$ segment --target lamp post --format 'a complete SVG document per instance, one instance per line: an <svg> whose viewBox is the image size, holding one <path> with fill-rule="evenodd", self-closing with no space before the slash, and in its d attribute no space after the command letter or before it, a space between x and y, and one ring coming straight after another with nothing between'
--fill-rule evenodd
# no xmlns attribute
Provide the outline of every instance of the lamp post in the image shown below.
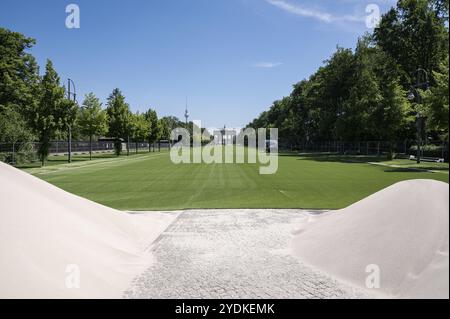
<svg viewBox="0 0 450 319"><path fill-rule="evenodd" d="M422 102L422 98L420 94L419 89L427 90L429 86L428 75L427 71L421 68L417 69L415 74L416 78L416 83L410 86L410 90L408 94L408 99L415 102L420 105ZM421 149L423 129L423 124L424 118L419 110L417 110L416 115L417 137L417 164L421 164Z"/></svg>
<svg viewBox="0 0 450 319"><path fill-rule="evenodd" d="M74 82L69 78L68 81L68 93L67 91L68 100L71 100L72 95L73 97L73 101L76 102L76 91ZM72 139L71 125L69 122L68 127L68 150L67 148L68 154L68 163L71 163L72 159L72 151L71 147ZM73 87L73 92L71 92L71 83Z"/></svg>

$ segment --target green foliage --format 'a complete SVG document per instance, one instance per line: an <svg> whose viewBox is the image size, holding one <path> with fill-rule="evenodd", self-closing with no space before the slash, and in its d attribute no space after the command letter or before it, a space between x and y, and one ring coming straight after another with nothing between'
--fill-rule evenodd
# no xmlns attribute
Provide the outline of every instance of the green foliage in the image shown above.
<svg viewBox="0 0 450 319"><path fill-rule="evenodd" d="M409 104L406 99L406 93L399 84L399 79L395 71L395 66L386 54L378 48L371 46L368 38L364 38L359 41L355 54L350 50L338 49L334 55L308 80L302 81L295 85L291 95L275 102L267 112L263 112L259 118L249 125L255 128L261 127L278 127L281 143L287 145L324 140L339 140L352 141L368 139L378 139L392 140L401 134L409 108Z"/></svg>
<svg viewBox="0 0 450 319"><path fill-rule="evenodd" d="M13 108L9 108L2 105L0 105L0 143L15 143L21 141L33 141L34 137L23 115L21 114Z"/></svg>
<svg viewBox="0 0 450 319"><path fill-rule="evenodd" d="M131 135L132 131L132 124L131 113L129 107L129 105L125 102L125 98L121 92L118 88L115 88L108 98L107 107L107 112L109 120L109 136L116 138L115 149L116 155L120 155L122 150L122 144L120 139L127 139Z"/></svg>
<svg viewBox="0 0 450 319"><path fill-rule="evenodd" d="M133 114L133 132L132 137L135 142L140 142L148 140L151 130L151 124L146 118L144 114L136 113L137 114Z"/></svg>
<svg viewBox="0 0 450 319"><path fill-rule="evenodd" d="M402 75L402 85L406 87L414 80L415 71L420 67L424 69L431 75L433 71L438 69L439 65L448 53L448 28L442 15L445 14L445 7L437 1L423 0L399 0L395 9L393 8L383 16L380 25L374 30L374 38L376 42L387 54L393 58L400 67ZM447 2L447 15L448 13L448 0Z"/></svg>
<svg viewBox="0 0 450 319"><path fill-rule="evenodd" d="M82 134L89 136L90 146L90 156L92 156L92 140L93 136L97 135L98 136L106 134L108 130L108 119L106 111L102 109L101 104L98 98L92 92L86 95L79 113L78 125Z"/></svg>
<svg viewBox="0 0 450 319"><path fill-rule="evenodd" d="M34 57L26 51L34 45L35 39L27 38L19 33L0 28L0 142L15 142L20 140L25 141L32 140L34 137L27 121L28 110L34 106L38 101L39 80L38 67Z"/></svg>
<svg viewBox="0 0 450 319"><path fill-rule="evenodd" d="M366 35L359 40L355 50L340 48L308 79L295 84L291 95L276 102L247 126L255 128L279 127L280 146L295 145L327 140L355 141L362 140L384 140L392 142L396 140L415 139L415 113L420 111L428 116L432 135L448 136L448 0L400 0L398 4L384 15L380 24L375 30L373 35ZM406 97L411 84L416 82L416 71L420 66L430 73L430 91L420 92L424 99L424 106L409 102Z"/></svg>
<svg viewBox="0 0 450 319"><path fill-rule="evenodd" d="M433 72L434 78L436 82L436 85L426 92L424 92L424 103L426 107L426 114L428 118L428 125L439 133L444 139L448 140L449 112L449 57L447 56L445 60L441 64L439 70Z"/></svg>
<svg viewBox="0 0 450 319"><path fill-rule="evenodd" d="M42 163L46 160L51 142L55 139L66 139L69 126L71 127L72 137L78 139L88 137L91 145L93 137L107 134L116 138L115 148L117 155L121 153L122 141L131 138L135 141L142 141L147 140L154 143L157 139L169 139L171 128L180 126L181 122L176 117L169 117L159 120L155 111L150 110L144 114L132 114L128 105L119 89L115 89L109 97L106 111L102 109L99 99L92 93L86 95L83 105L80 109L75 102L69 100L57 74L50 60L47 62L45 75L41 78L39 74L39 68L33 56L27 52L35 43L34 39L28 38L19 33L0 28L0 142L21 145L25 145L27 141L39 141L38 153ZM28 148L22 153L28 153Z"/></svg>
<svg viewBox="0 0 450 319"><path fill-rule="evenodd" d="M97 136L106 134L108 127L108 119L106 111L102 109L101 104L98 98L92 93L90 93L85 96L82 107L81 106L78 122L79 126L80 124L82 134L92 137L92 136L97 135Z"/></svg>
<svg viewBox="0 0 450 319"><path fill-rule="evenodd" d="M164 117L160 119L159 118L158 123L159 139L164 140L169 140L170 138L171 130L169 125L170 125L167 117Z"/></svg>
<svg viewBox="0 0 450 319"><path fill-rule="evenodd" d="M31 125L39 141L38 155L43 164L48 155L48 151L50 146L51 140L54 139L59 131L67 130L68 126L73 124L76 114L76 106L74 102L65 98L65 90L60 84L60 80L58 75L54 69L52 62L48 59L46 66L46 72L42 79L40 91L39 100L30 113L32 117L31 121Z"/></svg>
<svg viewBox="0 0 450 319"><path fill-rule="evenodd" d="M150 133L148 137L149 143L153 143L158 139L159 135L158 118L157 114L155 110L149 109L145 114L146 121L147 120L150 124Z"/></svg>

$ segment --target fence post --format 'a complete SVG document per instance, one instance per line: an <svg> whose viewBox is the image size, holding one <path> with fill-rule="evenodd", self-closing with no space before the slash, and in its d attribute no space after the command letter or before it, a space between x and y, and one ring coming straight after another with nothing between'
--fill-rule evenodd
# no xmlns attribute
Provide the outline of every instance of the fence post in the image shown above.
<svg viewBox="0 0 450 319"><path fill-rule="evenodd" d="M380 141L378 141L377 144L377 156L380 156Z"/></svg>
<svg viewBox="0 0 450 319"><path fill-rule="evenodd" d="M130 141L129 136L127 136L127 141L126 145L127 149L127 156L129 156L129 139Z"/></svg>

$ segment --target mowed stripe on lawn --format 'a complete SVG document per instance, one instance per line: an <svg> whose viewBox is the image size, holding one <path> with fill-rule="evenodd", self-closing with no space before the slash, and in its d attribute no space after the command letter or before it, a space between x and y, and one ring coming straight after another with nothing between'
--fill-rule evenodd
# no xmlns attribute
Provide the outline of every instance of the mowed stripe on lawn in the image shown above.
<svg viewBox="0 0 450 319"><path fill-rule="evenodd" d="M68 191L114 208L125 210L166 210L196 208L298 208L335 209L344 207L396 182L407 179L430 178L448 182L448 175L428 172L402 171L392 168L361 163L343 162L321 158L294 156L280 156L278 172L272 175L259 175L259 164L172 164L168 152L159 154L139 155L94 163L82 165L73 168L68 165L58 170L34 171L36 176Z"/></svg>

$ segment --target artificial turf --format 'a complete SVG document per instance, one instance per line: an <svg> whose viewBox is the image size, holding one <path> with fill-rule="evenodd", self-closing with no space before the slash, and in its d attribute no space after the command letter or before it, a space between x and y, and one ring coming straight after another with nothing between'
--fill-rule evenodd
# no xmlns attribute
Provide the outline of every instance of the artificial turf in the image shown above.
<svg viewBox="0 0 450 319"><path fill-rule="evenodd" d="M381 158L330 155L326 154L280 154L277 174L270 175L259 175L259 164L172 164L168 152L158 153L140 154L128 157L109 158L37 168L32 168L29 172L65 190L108 206L123 210L169 210L193 208L294 208L333 209L342 208L401 180L414 179L435 179L449 183L448 164L442 164L440 172L417 171L408 169L409 162L396 162L405 164L405 168L393 167L369 164L368 162L380 162Z"/></svg>

